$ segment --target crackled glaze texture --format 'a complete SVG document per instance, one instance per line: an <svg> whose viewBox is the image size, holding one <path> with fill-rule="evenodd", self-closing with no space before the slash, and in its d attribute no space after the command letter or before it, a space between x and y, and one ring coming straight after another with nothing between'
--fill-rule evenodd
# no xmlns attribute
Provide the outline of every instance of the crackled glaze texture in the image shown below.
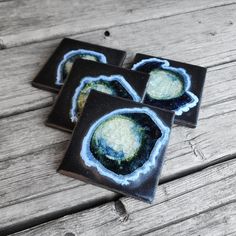
<svg viewBox="0 0 236 236"><path fill-rule="evenodd" d="M105 115L99 119L91 126L82 143L81 156L86 166L91 167L95 167L100 174L109 178L120 185L128 185L132 183L141 181L142 175L146 174L155 167L161 150L166 145L169 135L170 130L155 113L150 108L145 107L141 108L124 108L115 110Z"/></svg>
<svg viewBox="0 0 236 236"><path fill-rule="evenodd" d="M81 80L80 84L76 89L72 99L72 106L70 112L70 118L72 122L77 122L79 116L83 109L84 105L91 90L92 89L108 94L125 98L130 99L131 99L138 102L142 100L141 99L134 89L132 87L125 79L123 76L119 75L115 75L107 76L101 75L97 77L86 77Z"/></svg>
<svg viewBox="0 0 236 236"><path fill-rule="evenodd" d="M59 64L57 70L57 74L55 84L58 85L63 85L64 82L66 78L70 72L74 62L77 58L82 58L82 59L94 61L103 63L107 63L107 60L104 54L97 52L89 50L81 49L77 50L73 50L65 54L62 61Z"/></svg>
<svg viewBox="0 0 236 236"><path fill-rule="evenodd" d="M140 71L148 73L150 74L149 81L147 87L146 93L143 100L145 103L167 109L174 111L176 115L180 116L183 112L187 112L190 109L196 106L199 100L197 96L191 92L189 90L191 86L191 81L190 76L185 69L172 67L168 64L170 63L166 60L162 60L157 58L151 58L147 59L144 59L133 65L132 70Z"/></svg>

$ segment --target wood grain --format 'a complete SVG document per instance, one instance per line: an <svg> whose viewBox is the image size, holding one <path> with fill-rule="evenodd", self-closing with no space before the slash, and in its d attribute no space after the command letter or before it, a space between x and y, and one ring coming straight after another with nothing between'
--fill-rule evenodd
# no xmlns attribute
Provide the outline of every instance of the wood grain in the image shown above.
<svg viewBox="0 0 236 236"><path fill-rule="evenodd" d="M140 52L187 62L209 67L214 65L228 62L236 59L236 34L234 22L236 22L236 4L234 5L221 7L182 15L178 15L167 18L141 22L123 26L117 26L110 29L111 37L104 37L102 30L78 35L74 38L112 47L123 49L128 51L128 57L126 62L130 62L132 57L135 52ZM40 43L31 44L26 46L18 47L0 51L0 59L1 63L0 72L0 79L1 83L0 90L0 117L4 117L15 114L48 106L52 104L54 98L53 94L31 87L31 82L54 49L60 40L53 40ZM168 27L163 26L168 25Z"/></svg>
<svg viewBox="0 0 236 236"><path fill-rule="evenodd" d="M0 225L0 236L4 232L11 232L26 227L26 225L37 224L46 220L57 217L60 215L65 215L67 212L76 211L87 208L100 203L100 204L113 199L116 195L115 193L99 188L71 178L66 177L56 173L56 170L62 157L66 144L61 145L57 145L47 150L35 152L32 154L7 161L0 162L0 176L1 182L0 197L0 214L1 218Z"/></svg>
<svg viewBox="0 0 236 236"><path fill-rule="evenodd" d="M211 167L202 171L159 186L159 190L154 205L149 205L130 198L121 198L120 202L113 202L88 210L87 210L55 220L25 231L15 234L28 236L35 235L53 236L54 235L65 235L70 233L73 235L143 235L151 231L153 235L227 235L235 233L235 216L236 203L235 199L236 189L236 176L235 174L236 160L232 160Z"/></svg>
<svg viewBox="0 0 236 236"><path fill-rule="evenodd" d="M235 110L236 90L236 46L235 41L236 3L230 0L223 1L201 0L196 3L192 1L152 1L139 2L135 1L76 1L72 0L69 5L66 1L28 0L16 1L0 0L0 50L0 59L1 63L0 72L0 158L0 235L5 230L12 232L74 212L82 212L52 221L21 233L18 235L71 235L66 233L93 235L132 235L148 233L154 235L220 235L235 234L235 209L236 181L235 174L236 160L228 160L236 156L235 135L236 129ZM30 82L64 35L73 35L73 38L129 51L126 66L135 52L150 54L210 67L206 81L199 123L196 130L175 126L172 133L161 180L165 181L197 171L197 173L160 185L154 205L148 205L130 198L123 198L119 201L113 202L83 211L83 210L117 198L115 193L60 175L56 171L64 153L71 135L45 126L44 122L56 95L32 87ZM110 37L104 36L104 30L109 30ZM212 165L222 161L226 162L216 165Z"/></svg>
<svg viewBox="0 0 236 236"><path fill-rule="evenodd" d="M69 2L61 0L53 1L41 0L43 1L31 0L22 0L20 1L1 1L0 4L0 48L10 47L64 36L84 32L100 29L105 29L117 25L129 24L134 22L143 21L155 18L167 17L172 15L201 10L207 8L211 8L234 3L236 2L232 0L221 0L217 1L211 0L200 0L196 3L187 0L181 1L177 1L173 0L167 1L162 0L158 1L153 0L136 2L135 0L109 1L110 0L96 1L89 0L85 1L72 0Z"/></svg>
<svg viewBox="0 0 236 236"><path fill-rule="evenodd" d="M173 141L170 142L170 147L174 154L170 154L171 158L181 155L183 158L183 150L187 153L192 151L192 148L189 142L192 142L194 147L194 138L197 137L199 141L203 138L201 145L203 145L210 150L214 149L218 150L217 146L221 143L220 134L228 130L222 127L234 126L236 122L232 120L235 114L235 96L234 96L236 87L234 77L236 76L235 69L236 62L231 63L213 68L208 73L205 86L199 125L197 129L190 129L182 127L176 127L173 132ZM21 114L7 118L5 118L0 121L0 125L2 128L0 131L1 150L0 151L1 157L5 159L28 154L28 153L43 149L48 146L60 142L69 140L70 135L55 129L45 127L44 122L51 108L44 108L38 110ZM228 142L230 145L232 139L229 133L228 138ZM200 157L196 157L196 161L202 161ZM213 135L211 134L219 132L219 136ZM229 153L232 153L233 149L229 148ZM218 124L217 128L215 131L215 124ZM204 137L206 140L206 144L204 144ZM207 126L207 133L204 131ZM181 153L180 153L176 150L181 150ZM218 145L215 147L214 142ZM222 83L222 87L218 85ZM208 156L207 152L204 156ZM207 143L213 140L212 143ZM224 144L222 143L219 147L220 147ZM211 149L212 144L214 148ZM224 152L226 148L221 151Z"/></svg>
<svg viewBox="0 0 236 236"><path fill-rule="evenodd" d="M7 228L38 218L42 220L55 214L78 207L80 209L85 203L92 204L93 202L100 201L105 197L109 199L116 196L115 194L90 185L86 185L55 173L58 165L62 158L68 142L70 134L51 128L45 127L43 123L50 109L51 108L45 108L17 115L0 120L0 126L2 127L0 131L1 157L0 161L1 171L0 181L1 189L0 193L3 197L0 202L0 212L3 214L0 227ZM200 169L215 162L227 159L236 154L235 137L236 124L235 119L235 97L228 91L236 88L234 85L235 69L236 62L218 66L210 69L206 82L205 92L203 99L203 106L200 116L199 126L195 129L191 129L183 127L174 127L171 136L170 143L167 150L166 159L161 179L162 181L187 173L191 171ZM222 88L218 85L222 83Z"/></svg>
<svg viewBox="0 0 236 236"><path fill-rule="evenodd" d="M186 234L194 236L204 235L205 236L209 236L236 235L236 229L235 225L236 219L236 206L235 202L233 202L223 206L218 206L214 209L209 210L205 213L197 214L195 216L183 221L156 231L146 234L150 236L153 235L172 236L176 235L181 236L185 236Z"/></svg>

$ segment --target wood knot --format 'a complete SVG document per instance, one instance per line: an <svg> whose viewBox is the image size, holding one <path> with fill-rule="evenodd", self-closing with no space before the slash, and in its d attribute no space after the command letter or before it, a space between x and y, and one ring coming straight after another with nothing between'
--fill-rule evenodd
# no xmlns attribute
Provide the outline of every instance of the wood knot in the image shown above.
<svg viewBox="0 0 236 236"><path fill-rule="evenodd" d="M209 33L211 36L214 36L218 33L215 31L213 31Z"/></svg>
<svg viewBox="0 0 236 236"><path fill-rule="evenodd" d="M126 210L124 204L119 200L115 202L115 209L118 214L120 217L120 221L124 222L128 221L129 217L129 215Z"/></svg>
<svg viewBox="0 0 236 236"><path fill-rule="evenodd" d="M108 30L104 32L104 36L109 37L110 36L110 32Z"/></svg>
<svg viewBox="0 0 236 236"><path fill-rule="evenodd" d="M128 9L127 12L129 13L133 13L133 9Z"/></svg>

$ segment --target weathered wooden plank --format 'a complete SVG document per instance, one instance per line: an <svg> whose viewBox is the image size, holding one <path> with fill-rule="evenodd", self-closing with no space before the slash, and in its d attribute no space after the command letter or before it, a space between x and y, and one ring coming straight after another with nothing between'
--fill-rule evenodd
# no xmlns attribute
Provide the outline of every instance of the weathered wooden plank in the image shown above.
<svg viewBox="0 0 236 236"><path fill-rule="evenodd" d="M234 22L236 22L236 5L231 5L182 15L178 15L167 18L147 21L140 23L136 23L120 27L118 26L110 29L111 37L104 37L102 29L91 33L86 33L75 36L75 38L108 46L120 48L128 51L128 61L131 61L131 55L138 52L162 56L197 64L204 66L211 66L216 64L228 62L236 59L236 47L235 43L236 37ZM1 63L0 72L0 79L1 83L0 90L0 117L6 116L46 106L52 104L53 98L52 94L32 87L30 83L43 64L56 46L59 40L46 41L48 42L38 43L29 45L0 51L0 59Z"/></svg>
<svg viewBox="0 0 236 236"><path fill-rule="evenodd" d="M34 219L41 218L41 219L65 210L82 207L84 203L90 204L101 199L106 196L110 198L115 196L115 194L90 185L85 185L80 182L57 174L56 169L62 157L70 135L66 133L50 128L44 126L43 122L50 109L45 108L34 111L2 119L0 122L0 141L1 145L0 156L0 167L1 171L0 176L0 193L3 197L0 201L0 211L2 215L1 220L0 227L10 227ZM235 85L235 69L236 62L231 63L211 68L208 75L203 101L203 108L200 114L200 120L199 125L195 130L182 127L175 127L172 132L171 137L170 144L167 150L167 156L162 175L162 181L169 178L188 172L192 169L201 168L213 162L224 159L236 154L235 139L236 122L235 121L235 97L233 97ZM222 87L218 85L222 83Z"/></svg>
<svg viewBox="0 0 236 236"><path fill-rule="evenodd" d="M1 182L0 197L0 206L2 207L6 206L6 198L7 200L7 205L12 205L19 201L21 202L36 198L40 196L45 196L49 194L57 195L61 191L67 191L73 188L79 193L82 189L86 189L87 187L84 182L77 181L71 178L67 178L56 173L57 168L65 151L67 145L66 143L62 143L53 146L45 150L40 151L24 156L9 160L1 161L0 166L1 171L0 176ZM90 198L94 198L94 196L86 196L87 192L79 194L81 198L81 204L87 202ZM73 202L73 198L78 200L78 196L78 195L71 196L71 203ZM112 195L107 191L103 191L108 193L108 197ZM99 194L103 194L101 190ZM86 197L82 197L84 193ZM58 209L60 210L63 205ZM70 205L74 207L74 204Z"/></svg>
<svg viewBox="0 0 236 236"><path fill-rule="evenodd" d="M1 219L0 224L0 233L7 230L11 232L19 227L25 227L26 224L39 223L47 218L56 215L64 214L69 211L77 210L92 206L96 203L112 200L116 194L112 192L86 184L80 181L60 175L55 172L63 155L66 143L59 145L55 145L55 146L43 151L39 151L29 155L16 158L17 159L6 160L0 163L0 176L1 182L0 197L0 215Z"/></svg>
<svg viewBox="0 0 236 236"><path fill-rule="evenodd" d="M116 25L129 24L134 22L163 17L209 8L235 3L235 0L221 0L217 1L211 0L201 0L196 3L187 0L181 1L157 1L151 0L147 2L141 2L137 3L135 0L129 1L114 1L104 0L99 2L90 0L85 2L74 0L69 3L62 0L53 1L41 0L43 1L31 0L29 1L24 0L20 1L4 1L0 2L0 27L1 31L0 40L1 44L0 48L5 48L48 39L99 29L102 29Z"/></svg>
<svg viewBox="0 0 236 236"><path fill-rule="evenodd" d="M149 205L126 197L115 203L113 202L88 210L87 210L46 223L16 234L28 236L33 235L64 235L68 234L77 235L142 235L151 231L155 235L221 235L232 234L235 232L236 204L235 198L236 190L236 160L235 159L211 167L191 175L176 180L160 186L154 205ZM208 234L199 234L199 232L205 232ZM217 227L211 230L217 223Z"/></svg>
<svg viewBox="0 0 236 236"><path fill-rule="evenodd" d="M201 214L196 214L196 216L179 223L175 224L153 232L148 234L149 236L153 235L172 236L178 235L179 236L183 236L187 235L196 236L202 235L207 236L213 236L211 235L217 236L236 235L236 229L235 225L236 219L236 203L234 202L229 204L228 204Z"/></svg>
<svg viewBox="0 0 236 236"><path fill-rule="evenodd" d="M0 132L0 141L1 145L0 154L0 160L7 160L9 157L13 158L31 153L42 150L51 145L69 140L70 136L68 133L62 132L58 130L46 127L44 124L45 119L51 108L45 108L30 112L29 112L3 119L0 120L0 125L1 129Z"/></svg>
<svg viewBox="0 0 236 236"><path fill-rule="evenodd" d="M233 79L236 75L235 69L236 62L234 62L229 65L222 65L210 70L207 77L205 87L203 98L203 108L200 114L200 120L199 127L194 130L182 127L178 127L174 129L173 138L170 143L171 151L168 155L171 160L175 157L181 156L185 158L183 151L191 155L194 148L194 138L198 137L199 141L203 138L207 139L205 143L202 141L201 146L205 147L210 150L210 156L215 153L214 149L217 150L223 145L220 138L220 133L225 131L220 127L235 126L235 121L231 120L234 115L235 105L235 99L236 81ZM45 127L44 122L51 108L42 109L2 119L0 123L1 128L0 133L0 141L1 145L0 156L5 159L23 155L26 155L27 153L43 149L50 145L68 140L70 135L55 129ZM204 158L198 155L196 150L196 160L194 161L201 163ZM234 151L233 147L228 149L230 154ZM215 130L215 123L219 126L217 130ZM231 136L227 134L230 144ZM224 153L222 149L218 156ZM222 79L226 77L226 78L223 84ZM211 125L211 120L216 121ZM219 131L219 137L215 136ZM223 86L218 86L220 82ZM207 160L208 153L205 154ZM218 145L215 147L214 142ZM10 129L12 132L8 133Z"/></svg>

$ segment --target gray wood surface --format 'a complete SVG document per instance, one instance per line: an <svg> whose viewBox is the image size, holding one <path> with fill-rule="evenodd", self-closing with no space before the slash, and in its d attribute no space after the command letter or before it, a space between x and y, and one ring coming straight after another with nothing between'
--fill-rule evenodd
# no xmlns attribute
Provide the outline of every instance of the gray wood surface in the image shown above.
<svg viewBox="0 0 236 236"><path fill-rule="evenodd" d="M132 24L115 26L110 31L112 36L108 37L104 37L104 29L80 34L72 36L73 38L127 50L128 56L126 62L130 62L131 58L136 52L140 52L153 55L157 55L204 66L210 67L219 64L225 63L236 59L235 46L236 35L235 26L232 22L236 22L236 5L228 5L220 7L207 9L203 11L192 12L187 14L175 15L171 17L151 20ZM52 94L32 87L31 82L40 69L61 39L52 40L9 49L1 51L0 58L1 63L0 72L1 75L0 80L4 86L0 86L0 117L7 116L51 105L54 97ZM165 25L169 27L162 27Z"/></svg>
<svg viewBox="0 0 236 236"><path fill-rule="evenodd" d="M0 236L7 230L14 232L53 219L59 219L19 234L24 235L63 235L70 232L92 235L131 235L148 233L154 235L236 235L235 177L236 135L236 29L236 2L228 0L186 1L165 0L153 1L70 1L39 1L33 0L23 1L2 0L0 6L0 89ZM71 135L45 126L44 122L49 112L56 95L32 87L30 83L62 38L69 35L76 39L127 50L128 56L125 65L127 66L136 52L140 52L206 66L208 70L201 108L198 127L194 129L177 126L173 128L161 179L162 182L171 181L160 186L154 205L150 206L128 198L122 198L118 201L112 202L120 196L112 192L60 175L56 171L66 149ZM104 37L104 30L109 30L110 36ZM59 217L76 212L63 218Z"/></svg>
<svg viewBox="0 0 236 236"><path fill-rule="evenodd" d="M125 197L120 199L119 202L113 202L88 210L83 211L76 214L67 216L20 233L16 234L28 236L39 235L51 236L56 235L64 235L71 233L78 235L142 235L148 233L155 235L235 235L236 231L235 225L236 215L236 201L235 197L236 191L236 177L235 173L236 163L236 159L213 166L197 173L167 183L160 186L156 196L154 204L150 205Z"/></svg>
<svg viewBox="0 0 236 236"><path fill-rule="evenodd" d="M72 0L68 3L67 1L59 0L54 1L42 0L39 2L36 0L28 0L14 1L10 0L0 2L1 44L2 48L10 47L64 36L101 29L108 28L118 25L123 25L158 18L162 18L174 15L197 11L209 8L215 8L224 5L231 5L236 0L199 0L196 4L187 0L180 1L170 0L169 1L161 0L157 1L153 0L146 1L124 0L119 1L109 0L96 1L90 0L82 1Z"/></svg>
<svg viewBox="0 0 236 236"><path fill-rule="evenodd" d="M70 135L66 133L53 129L45 127L43 122L50 109L46 108L2 119L0 122L1 130L2 157L4 157L0 163L1 169L1 198L1 207L2 218L0 226L4 228L19 224L28 220L40 217L45 217L50 214L77 207L82 209L85 202L90 203L96 200L100 201L105 197L109 198L115 196L113 193L88 185L84 185L78 181L65 177L55 173L57 167L62 157ZM235 133L228 130L235 130L235 124L234 120L235 114L235 100L231 97L223 99L219 96L219 101L212 105L203 105L198 128L194 130L182 127L175 127L172 132L170 144L167 151L167 155L165 165L163 170L162 179L173 177L196 168L201 168L213 162L229 158L235 154ZM216 85L219 80L214 80L221 70L224 75L228 75L228 81L232 80L230 76L235 77L232 71L236 64L231 62L232 66L224 65L213 68L209 71L207 82L213 80ZM215 101L213 95L206 97ZM227 89L230 90L231 82ZM12 130L11 134L6 130ZM66 190L67 194L61 192ZM28 211L21 211L26 208ZM12 220L9 223L9 216ZM211 80L211 74L214 75ZM82 190L84 195L80 194Z"/></svg>

